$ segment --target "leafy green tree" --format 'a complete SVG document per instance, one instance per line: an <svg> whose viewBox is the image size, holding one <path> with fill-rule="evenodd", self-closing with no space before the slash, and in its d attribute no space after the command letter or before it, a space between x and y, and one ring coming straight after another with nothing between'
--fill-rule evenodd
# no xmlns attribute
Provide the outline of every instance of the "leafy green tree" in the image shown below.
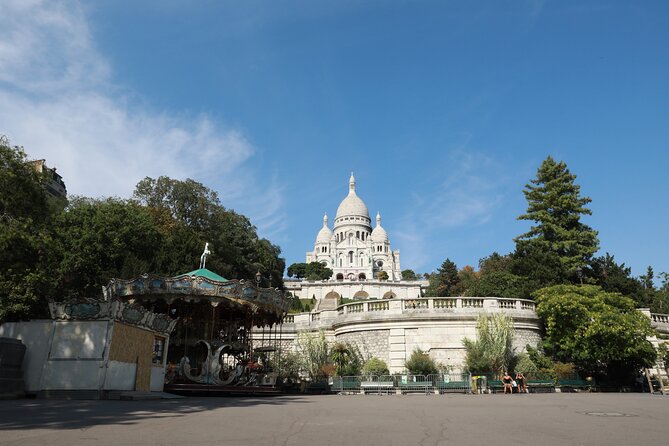
<svg viewBox="0 0 669 446"><path fill-rule="evenodd" d="M580 186L575 183L576 176L571 173L564 162L556 162L550 155L539 167L536 178L525 186L524 194L528 202L528 211L517 219L536 222L527 233L521 235L515 239L517 245L516 256L524 256L537 257L537 253L550 253L560 264L559 277L563 280L570 275L575 280L576 268L583 268L597 250L599 244L596 231L579 221L582 215L591 215L591 211L585 206L591 202L590 198L580 196ZM545 278L538 276L545 283L551 283L551 277Z"/></svg>
<svg viewBox="0 0 669 446"><path fill-rule="evenodd" d="M526 278L504 271L496 271L483 275L476 281L471 284L467 289L465 294L468 296L493 297L516 298L523 298L528 297L528 286Z"/></svg>
<svg viewBox="0 0 669 446"><path fill-rule="evenodd" d="M324 280L328 279L332 276L333 272L330 268L325 267L324 265L319 262L311 262L306 265L305 271L305 275L308 280Z"/></svg>
<svg viewBox="0 0 669 446"><path fill-rule="evenodd" d="M511 255L501 255L497 252L493 252L490 256L483 258L479 260L479 271L482 276L488 274L495 272L511 272L512 270L513 259Z"/></svg>
<svg viewBox="0 0 669 446"><path fill-rule="evenodd" d="M306 277L306 273L307 263L293 263L288 267L287 272L288 277L294 277L300 279Z"/></svg>
<svg viewBox="0 0 669 446"><path fill-rule="evenodd" d="M402 280L409 281L413 281L417 280L417 276L415 272L413 270L409 269L404 269L406 270L402 270L401 274L402 276Z"/></svg>
<svg viewBox="0 0 669 446"><path fill-rule="evenodd" d="M586 275L590 278L605 291L610 292L616 292L633 299L639 305L643 305L644 297L644 291L642 283L631 275L631 268L626 267L624 263L618 264L613 256L607 253L604 256L596 257L591 260L589 267L586 271Z"/></svg>
<svg viewBox="0 0 669 446"><path fill-rule="evenodd" d="M513 318L500 313L491 315L481 314L477 319L477 339L473 340L466 338L462 341L467 351L465 365L471 373L484 373L491 372L501 376L502 372L509 369L514 356L512 348L512 342L514 333Z"/></svg>
<svg viewBox="0 0 669 446"><path fill-rule="evenodd" d="M362 356L357 346L347 343L343 343L339 342L332 346L330 354L331 359L336 367L336 374L339 376L352 376L359 375L362 367Z"/></svg>
<svg viewBox="0 0 669 446"><path fill-rule="evenodd" d="M95 297L99 295L101 286L106 285L114 277L129 278L153 271L154 253L159 250L162 242L162 236L147 208L133 202L113 198L100 200L83 198L74 198L66 211L55 220L55 239L62 255L57 272L59 283L58 294L63 297Z"/></svg>
<svg viewBox="0 0 669 446"><path fill-rule="evenodd" d="M380 280L388 280L389 276L387 272L385 271L379 271L376 276L377 279Z"/></svg>
<svg viewBox="0 0 669 446"><path fill-rule="evenodd" d="M376 357L372 357L363 364L362 371L364 375L378 376L389 375L389 370L387 364L382 360Z"/></svg>
<svg viewBox="0 0 669 446"><path fill-rule="evenodd" d="M538 314L544 322L546 333L544 340L544 348L558 360L575 363L578 368L588 374L605 375L610 379L623 380L634 374L639 368L651 366L655 362L656 352L646 337L654 334L649 319L635 309L634 301L617 293L609 293L596 286L557 285L539 290L535 294Z"/></svg>
<svg viewBox="0 0 669 446"><path fill-rule="evenodd" d="M46 176L38 174L34 168L28 163L26 154L21 147L11 146L6 137L0 135L0 322L7 320L17 320L48 315L46 300L54 295L54 287L55 279L53 271L58 264L58 253L51 234L51 219L63 207L55 206L45 191Z"/></svg>
<svg viewBox="0 0 669 446"><path fill-rule="evenodd" d="M456 295L452 293L454 292L460 281L456 264L449 259L446 259L436 273L430 276L429 283L426 293L427 296L432 297L446 297Z"/></svg>
<svg viewBox="0 0 669 446"><path fill-rule="evenodd" d="M313 381L321 379L325 377L324 368L332 363L330 356L330 350L323 331L321 331L317 334L313 334L305 332L298 333L295 344L300 364L300 369Z"/></svg>
<svg viewBox="0 0 669 446"><path fill-rule="evenodd" d="M181 273L199 264L199 258L205 242L209 242L212 255L207 259L207 267L228 278L255 279L256 272L261 272L264 278L262 285L283 288L282 278L286 260L280 257L281 249L267 240L258 238L256 229L251 223L248 218L222 206L216 193L200 183L189 179L182 181L164 177L153 179L148 177L138 183L133 198L149 208L162 230L166 242L157 256L157 267L159 272L170 275Z"/></svg>
<svg viewBox="0 0 669 446"><path fill-rule="evenodd" d="M430 357L428 353L417 348L412 353L408 361L406 361L405 366L409 373L415 375L423 375L425 376L438 373L439 369L435 361Z"/></svg>
<svg viewBox="0 0 669 446"><path fill-rule="evenodd" d="M467 265L461 269L458 273L458 282L456 286L451 290L451 294L456 295L468 295L468 290L475 286L479 279L480 274L474 270L472 266Z"/></svg>

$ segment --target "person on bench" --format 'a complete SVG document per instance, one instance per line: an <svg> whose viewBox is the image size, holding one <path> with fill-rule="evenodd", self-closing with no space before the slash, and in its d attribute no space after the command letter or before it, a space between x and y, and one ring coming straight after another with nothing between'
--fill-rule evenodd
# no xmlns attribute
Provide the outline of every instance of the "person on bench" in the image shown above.
<svg viewBox="0 0 669 446"><path fill-rule="evenodd" d="M513 380L511 376L505 370L503 378L502 376L502 378L504 394L506 394L508 389L511 395L513 393L513 389L512 382Z"/></svg>

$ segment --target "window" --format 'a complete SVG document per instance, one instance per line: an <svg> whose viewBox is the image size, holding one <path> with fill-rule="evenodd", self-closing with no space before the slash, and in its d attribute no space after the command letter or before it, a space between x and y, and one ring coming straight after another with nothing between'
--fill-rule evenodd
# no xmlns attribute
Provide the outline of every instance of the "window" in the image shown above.
<svg viewBox="0 0 669 446"><path fill-rule="evenodd" d="M152 364L162 364L163 360L164 348L165 342L165 338L156 336L154 339L153 351Z"/></svg>

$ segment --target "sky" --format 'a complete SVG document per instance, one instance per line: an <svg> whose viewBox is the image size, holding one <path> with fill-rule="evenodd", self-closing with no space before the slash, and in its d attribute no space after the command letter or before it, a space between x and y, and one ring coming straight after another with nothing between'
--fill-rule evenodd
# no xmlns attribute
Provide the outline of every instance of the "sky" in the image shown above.
<svg viewBox="0 0 669 446"><path fill-rule="evenodd" d="M669 2L608 0L380 1L257 0L145 1L0 0L0 132L35 159L46 159L63 177L70 195L130 197L136 183L144 177L192 178L218 192L223 205L249 216L261 236L280 246L288 264L305 261L327 211L331 225L338 205L347 194L349 174L355 172L358 192L373 218L379 210L393 248L401 250L401 268L430 273L448 257L463 268L494 252L507 253L514 249L513 238L527 231L530 223L516 220L528 208L522 191L547 155L565 162L588 198L593 215L581 220L599 232L600 254L610 253L640 276L649 264L658 272L669 272L669 184Z"/></svg>

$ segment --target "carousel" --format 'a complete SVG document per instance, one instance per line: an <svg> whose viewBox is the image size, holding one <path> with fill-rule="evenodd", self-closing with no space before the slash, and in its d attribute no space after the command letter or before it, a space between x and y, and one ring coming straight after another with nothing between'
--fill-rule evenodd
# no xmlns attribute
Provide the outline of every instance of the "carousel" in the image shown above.
<svg viewBox="0 0 669 446"><path fill-rule="evenodd" d="M289 302L280 290L260 287L260 273L256 274L255 281L229 280L205 268L209 252L207 244L201 258L199 269L173 277L143 276L128 280L114 279L102 290L107 300L117 299L141 306L155 313L165 314L177 322L169 338L169 346L155 346L154 355L166 355L165 391L179 393L266 393L276 391L276 383L281 364L281 322L289 307ZM259 333L253 337L254 329Z"/></svg>

